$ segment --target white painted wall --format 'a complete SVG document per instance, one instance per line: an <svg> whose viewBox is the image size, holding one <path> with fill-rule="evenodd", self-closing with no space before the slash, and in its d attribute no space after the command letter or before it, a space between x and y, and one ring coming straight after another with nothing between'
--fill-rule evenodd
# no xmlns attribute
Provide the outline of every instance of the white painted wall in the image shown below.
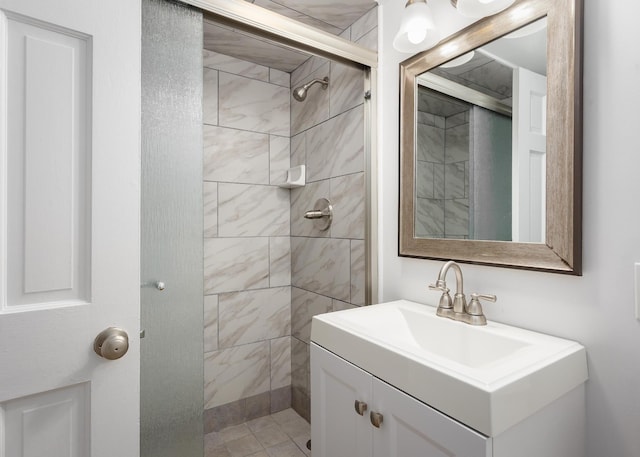
<svg viewBox="0 0 640 457"><path fill-rule="evenodd" d="M585 0L584 113L584 220L583 227L584 275L580 277L479 266L464 265L465 290L498 294L499 302L484 306L489 319L576 340L584 344L588 349L590 379L587 386L588 457L636 457L640 455L640 322L635 320L634 303L633 263L640 260L640 110L640 53L634 51L634 43L640 42L640 3L633 0ZM380 0L380 14L379 132L380 182L380 301L402 298L435 305L439 294L427 290L428 283L434 281L442 262L397 257L398 151L398 64L408 56L396 52L391 45L405 1ZM437 22L448 35L466 24L449 5L449 0L430 0Z"/></svg>

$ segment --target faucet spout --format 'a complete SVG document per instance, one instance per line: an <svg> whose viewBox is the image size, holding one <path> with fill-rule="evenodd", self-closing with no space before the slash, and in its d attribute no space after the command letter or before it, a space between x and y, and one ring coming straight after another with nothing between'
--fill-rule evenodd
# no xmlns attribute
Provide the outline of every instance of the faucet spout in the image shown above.
<svg viewBox="0 0 640 457"><path fill-rule="evenodd" d="M456 294L460 293L464 293L463 290L463 278L462 271L459 265L454 261L449 261L444 264L439 273L438 281L446 281L446 276L450 268L453 268L456 278Z"/></svg>
<svg viewBox="0 0 640 457"><path fill-rule="evenodd" d="M444 264L439 273L437 284L446 284L446 276L450 268L453 268L456 278L456 290L453 301L453 305L454 319L460 320L465 313L466 305L466 300L463 288L464 288L462 271L459 265L454 261L449 261Z"/></svg>

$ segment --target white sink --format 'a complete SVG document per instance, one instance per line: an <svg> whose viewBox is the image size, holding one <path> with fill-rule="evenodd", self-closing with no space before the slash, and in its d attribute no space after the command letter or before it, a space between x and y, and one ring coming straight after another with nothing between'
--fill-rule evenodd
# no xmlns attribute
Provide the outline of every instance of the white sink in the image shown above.
<svg viewBox="0 0 640 457"><path fill-rule="evenodd" d="M506 325L490 322L485 326L473 326L436 316L435 308L403 300L322 315L313 317L311 340L376 376L450 416L488 436L496 436L587 380L586 350L578 343Z"/></svg>

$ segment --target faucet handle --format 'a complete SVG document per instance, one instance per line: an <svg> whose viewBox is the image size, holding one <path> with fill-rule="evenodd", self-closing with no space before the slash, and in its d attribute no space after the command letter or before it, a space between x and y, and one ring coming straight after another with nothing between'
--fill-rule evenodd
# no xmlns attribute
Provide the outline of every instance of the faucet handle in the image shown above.
<svg viewBox="0 0 640 457"><path fill-rule="evenodd" d="M492 294L482 294L472 293L471 295L471 299L474 300L482 299L487 301L496 302L497 300L497 296Z"/></svg>
<svg viewBox="0 0 640 457"><path fill-rule="evenodd" d="M435 285L430 283L429 289L442 292L437 310L437 315L442 317L453 318L453 301L450 294L449 295L450 289L446 287L446 282L442 280L438 280Z"/></svg>
<svg viewBox="0 0 640 457"><path fill-rule="evenodd" d="M497 296L489 294L483 294L471 293L471 300L466 307L466 311L467 315L465 321L472 325L486 325L486 318L484 315L482 307L480 300L481 299L493 302L497 302Z"/></svg>

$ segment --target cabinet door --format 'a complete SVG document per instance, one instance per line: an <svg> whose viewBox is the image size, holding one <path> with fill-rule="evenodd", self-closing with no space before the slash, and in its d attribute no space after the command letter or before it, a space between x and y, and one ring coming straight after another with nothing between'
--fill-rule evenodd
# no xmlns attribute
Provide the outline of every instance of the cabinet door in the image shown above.
<svg viewBox="0 0 640 457"><path fill-rule="evenodd" d="M312 448L314 457L370 457L372 453L372 433L374 429L369 422L369 406L371 402L371 389L372 375L312 343L311 348L311 400ZM356 410L355 401L366 402L367 409L361 416Z"/></svg>
<svg viewBox="0 0 640 457"><path fill-rule="evenodd" d="M492 443L490 439L470 429L421 402L373 377L373 402L371 411L382 414L383 418L380 428L373 433L373 457L488 457L492 455Z"/></svg>

